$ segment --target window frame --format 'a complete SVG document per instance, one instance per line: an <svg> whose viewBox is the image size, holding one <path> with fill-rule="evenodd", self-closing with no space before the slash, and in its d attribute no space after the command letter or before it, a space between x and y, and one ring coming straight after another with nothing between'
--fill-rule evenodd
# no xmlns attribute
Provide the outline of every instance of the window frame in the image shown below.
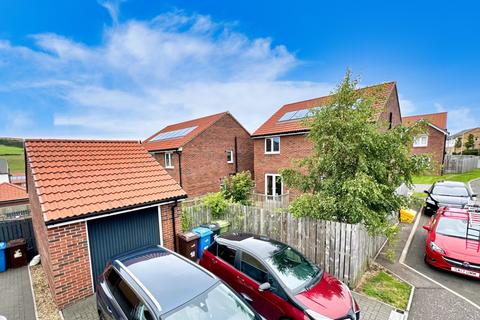
<svg viewBox="0 0 480 320"><path fill-rule="evenodd" d="M280 154L281 148L281 137L279 136L274 136L272 137L266 137L264 140L264 153L267 154ZM273 143L274 139L278 139L278 151L275 151L273 146L275 145ZM271 150L269 152L267 149L267 141L270 141Z"/></svg>
<svg viewBox="0 0 480 320"><path fill-rule="evenodd" d="M427 147L428 145L428 141L429 139L428 134L421 134L416 137L415 138L413 142L413 147ZM421 138L425 138L425 143L423 143L417 142L417 139L423 139Z"/></svg>
<svg viewBox="0 0 480 320"><path fill-rule="evenodd" d="M284 193L284 188L283 179L282 179L280 174L266 173L265 176L265 195L267 196L282 196ZM276 178L279 177L280 179L281 187L280 194L276 194L273 192L272 193L271 195L268 194L268 176L272 176L273 178L272 183L272 187L275 189L271 191L274 191L275 191L276 182Z"/></svg>
<svg viewBox="0 0 480 320"><path fill-rule="evenodd" d="M172 169L174 168L173 161L173 152L165 152L164 155L164 164L166 169ZM167 160L169 157L169 163L167 166Z"/></svg>
<svg viewBox="0 0 480 320"><path fill-rule="evenodd" d="M234 154L233 150L229 150L231 149L227 150L226 151L227 163L232 164L234 163ZM229 154L230 156L230 161L229 158Z"/></svg>
<svg viewBox="0 0 480 320"><path fill-rule="evenodd" d="M256 257L253 255L245 251L241 250L239 250L237 255L239 255L239 259L238 266L237 270L242 273L242 275L246 276L259 285L263 283L268 282L269 276L273 276L274 275L270 275L269 269ZM245 262L245 263L258 270L264 273L265 273L266 282L260 282L249 275L244 271L243 270L242 265L244 261L243 259L244 255L247 255L256 261L264 270L262 270L251 264L246 261Z"/></svg>

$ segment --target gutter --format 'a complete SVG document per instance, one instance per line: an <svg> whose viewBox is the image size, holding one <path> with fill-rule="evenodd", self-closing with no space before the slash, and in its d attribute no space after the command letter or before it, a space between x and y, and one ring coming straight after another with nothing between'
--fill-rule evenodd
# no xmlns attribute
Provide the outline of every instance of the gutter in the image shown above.
<svg viewBox="0 0 480 320"><path fill-rule="evenodd" d="M178 155L179 166L178 164L179 172L179 184L183 189L182 176L182 167L181 154L182 154L181 150L175 150L177 151L173 151Z"/></svg>

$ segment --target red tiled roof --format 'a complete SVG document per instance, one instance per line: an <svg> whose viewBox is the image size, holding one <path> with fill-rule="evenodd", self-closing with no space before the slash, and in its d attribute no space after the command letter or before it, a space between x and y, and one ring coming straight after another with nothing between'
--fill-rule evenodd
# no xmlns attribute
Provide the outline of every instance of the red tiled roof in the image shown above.
<svg viewBox="0 0 480 320"><path fill-rule="evenodd" d="M221 113L212 115L179 123L174 124L167 126L154 134L148 138L143 142L144 147L149 151L170 150L174 149L178 149L197 136L212 125L219 120L229 112L223 112ZM152 141L157 135L166 132L193 127L197 127L185 136L174 139L165 140L161 141Z"/></svg>
<svg viewBox="0 0 480 320"><path fill-rule="evenodd" d="M311 108L327 104L331 96L325 96L317 98L293 103L287 104L282 107L276 112L251 135L254 136L261 136L265 135L286 133L306 131L310 129L309 126L306 126L303 121L299 120L284 121L280 122L278 121L285 113L298 110ZM360 89L365 95L371 94L375 96L375 106L383 107L387 101L395 87L395 82L385 83Z"/></svg>
<svg viewBox="0 0 480 320"><path fill-rule="evenodd" d="M418 115L412 116L402 117L402 122L406 125L416 122L423 119L427 120L432 124L441 129L446 130L447 130L447 112L441 112L439 113L435 113Z"/></svg>
<svg viewBox="0 0 480 320"><path fill-rule="evenodd" d="M26 140L25 145L27 160L31 167L37 195L38 195L45 221L50 221L103 212L150 203L155 203L186 196L185 192L157 161L153 159L137 141L102 141L80 140Z"/></svg>
<svg viewBox="0 0 480 320"><path fill-rule="evenodd" d="M19 186L14 185L14 184L4 182L6 183L0 183L0 202L6 202L15 201L28 200L28 194L26 193L26 189Z"/></svg>

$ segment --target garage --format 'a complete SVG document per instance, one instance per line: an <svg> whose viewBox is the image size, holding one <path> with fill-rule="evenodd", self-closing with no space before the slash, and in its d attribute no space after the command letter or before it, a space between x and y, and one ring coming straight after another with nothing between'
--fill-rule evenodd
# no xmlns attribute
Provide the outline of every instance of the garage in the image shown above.
<svg viewBox="0 0 480 320"><path fill-rule="evenodd" d="M161 233L157 206L149 208L122 214L88 221L87 229L93 279L96 287L98 276L103 270L107 262L113 257L117 255L131 250L150 245L157 245L161 244Z"/></svg>
<svg viewBox="0 0 480 320"><path fill-rule="evenodd" d="M28 140L25 142L27 183L32 215L32 221L38 251L41 257L41 265L47 277L53 299L60 309L94 294L97 276L102 272L108 260L121 253L144 246L160 244L169 249L174 249L174 240L180 221L181 208L179 203L188 196L181 187L155 159L148 153L138 141L80 140Z"/></svg>

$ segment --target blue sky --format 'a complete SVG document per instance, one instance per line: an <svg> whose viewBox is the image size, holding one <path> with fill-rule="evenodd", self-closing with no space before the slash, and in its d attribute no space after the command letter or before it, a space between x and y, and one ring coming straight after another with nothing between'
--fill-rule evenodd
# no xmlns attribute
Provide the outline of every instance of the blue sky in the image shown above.
<svg viewBox="0 0 480 320"><path fill-rule="evenodd" d="M473 1L380 1L376 2L296 1L140 1L35 1L0 1L0 136L43 137L122 138L143 139L166 124L227 110L231 112L252 132L280 106L286 103L327 94L341 78L348 67L361 78L361 85L397 80L403 115L443 111L449 111L449 131L454 132L466 128L480 125L480 3Z"/></svg>

